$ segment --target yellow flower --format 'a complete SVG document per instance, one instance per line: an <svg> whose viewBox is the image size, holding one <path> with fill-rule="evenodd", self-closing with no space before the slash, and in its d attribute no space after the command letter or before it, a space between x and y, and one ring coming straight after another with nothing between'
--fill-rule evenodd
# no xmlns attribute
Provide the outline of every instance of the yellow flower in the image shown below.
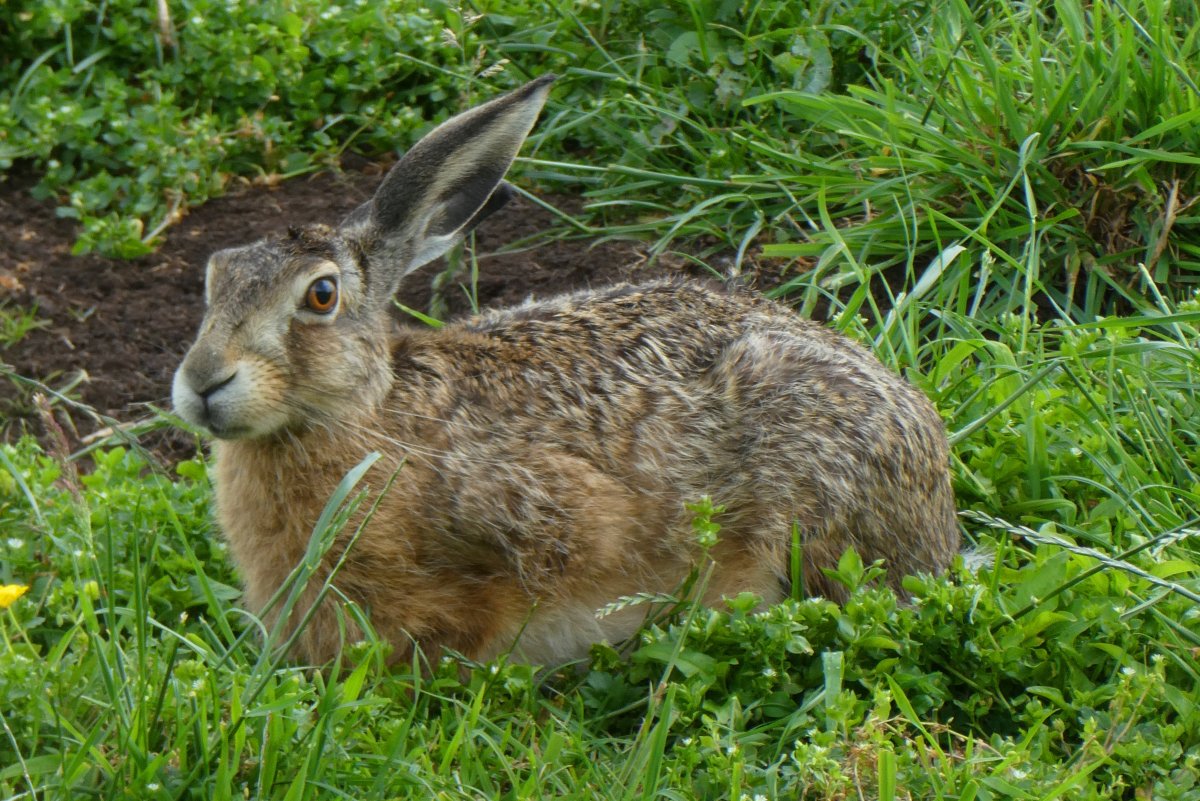
<svg viewBox="0 0 1200 801"><path fill-rule="evenodd" d="M13 585L0 585L0 609L5 609L12 605L14 602L28 591L28 587L24 585L15 584Z"/></svg>

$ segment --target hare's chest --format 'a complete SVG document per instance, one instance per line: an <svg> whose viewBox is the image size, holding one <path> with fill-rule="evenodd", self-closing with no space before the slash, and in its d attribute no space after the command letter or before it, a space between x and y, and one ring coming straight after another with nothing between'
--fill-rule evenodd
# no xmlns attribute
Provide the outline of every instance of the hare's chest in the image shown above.
<svg viewBox="0 0 1200 801"><path fill-rule="evenodd" d="M257 611L278 588L303 557L324 502L331 490L313 485L315 477L278 465L249 463L229 453L227 445L217 451L213 473L216 519L244 585L247 605Z"/></svg>

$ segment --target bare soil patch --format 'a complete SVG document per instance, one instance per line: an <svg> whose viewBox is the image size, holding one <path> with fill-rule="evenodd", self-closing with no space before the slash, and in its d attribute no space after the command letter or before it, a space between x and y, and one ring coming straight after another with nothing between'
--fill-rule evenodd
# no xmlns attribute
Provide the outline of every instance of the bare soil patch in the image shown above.
<svg viewBox="0 0 1200 801"><path fill-rule="evenodd" d="M19 374L59 388L75 383L71 396L120 421L146 417L150 404L168 408L171 376L192 339L203 313L203 268L211 251L281 232L289 225L336 221L372 194L384 171L378 164L360 163L339 173L322 173L269 186L242 186L193 210L168 232L166 243L154 254L130 261L69 254L76 233L73 221L56 217L53 201L35 201L26 190L31 182L11 175L0 191L0 304L37 309L42 325L0 355ZM691 270L683 259L660 259L648 266L645 243L608 240L554 239L526 240L554 226L554 215L518 197L478 227L474 241L479 273L475 289L480 307L495 307L578 288ZM24 432L45 435L26 389L0 379L0 415L7 438ZM432 282L446 267L440 260L409 277L398 295L402 303L418 310L429 309ZM168 459L193 455L197 444L189 435L170 429L149 434L143 444ZM98 426L80 415L60 415L73 447ZM453 283L443 292L449 317L470 313L469 295ZM579 209L580 200L553 196L548 202L569 212Z"/></svg>

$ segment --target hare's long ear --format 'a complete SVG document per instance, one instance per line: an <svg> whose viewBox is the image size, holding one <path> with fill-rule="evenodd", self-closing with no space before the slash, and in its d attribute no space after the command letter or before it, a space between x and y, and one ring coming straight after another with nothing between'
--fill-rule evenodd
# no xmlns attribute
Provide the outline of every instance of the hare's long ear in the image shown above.
<svg viewBox="0 0 1200 801"><path fill-rule="evenodd" d="M502 180L540 112L554 77L548 74L512 92L448 120L420 140L387 175L373 199L350 214L342 224L343 234L359 243L368 258L368 284L373 297L391 297L403 276L445 252L483 217L500 207L512 191Z"/></svg>

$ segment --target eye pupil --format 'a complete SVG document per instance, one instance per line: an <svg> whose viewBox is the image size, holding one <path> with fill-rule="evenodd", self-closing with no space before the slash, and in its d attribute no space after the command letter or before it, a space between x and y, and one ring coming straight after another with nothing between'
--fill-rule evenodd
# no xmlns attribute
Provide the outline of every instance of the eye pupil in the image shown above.
<svg viewBox="0 0 1200 801"><path fill-rule="evenodd" d="M337 285L335 281L329 278L319 278L311 284L306 294L305 302L309 309L320 313L328 313L335 307L337 298Z"/></svg>

